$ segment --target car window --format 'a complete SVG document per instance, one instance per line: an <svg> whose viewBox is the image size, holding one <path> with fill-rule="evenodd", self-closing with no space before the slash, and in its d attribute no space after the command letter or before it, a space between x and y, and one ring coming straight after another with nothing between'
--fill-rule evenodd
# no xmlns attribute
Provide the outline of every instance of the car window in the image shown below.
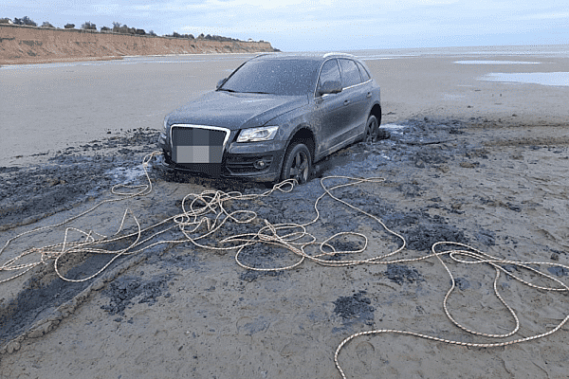
<svg viewBox="0 0 569 379"><path fill-rule="evenodd" d="M343 85L344 88L352 86L361 83L362 81L359 70L354 61L346 59L339 59L341 68L342 69Z"/></svg>
<svg viewBox="0 0 569 379"><path fill-rule="evenodd" d="M261 93L281 95L299 95L308 93L314 91L319 63L315 61L299 59L252 59L238 68L218 90L225 91L245 93Z"/></svg>
<svg viewBox="0 0 569 379"><path fill-rule="evenodd" d="M339 67L336 59L332 59L325 62L322 68L319 83L319 87L323 83L327 81L336 81L341 83L341 79Z"/></svg>
<svg viewBox="0 0 569 379"><path fill-rule="evenodd" d="M364 82L370 80L371 78L369 74L363 65L359 62L357 62L358 68L360 69L360 73L362 78Z"/></svg>

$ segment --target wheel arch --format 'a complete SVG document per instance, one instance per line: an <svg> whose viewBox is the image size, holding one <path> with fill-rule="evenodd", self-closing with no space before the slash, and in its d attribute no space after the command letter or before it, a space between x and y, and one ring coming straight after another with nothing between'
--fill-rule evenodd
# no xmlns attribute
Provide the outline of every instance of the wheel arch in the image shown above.
<svg viewBox="0 0 569 379"><path fill-rule="evenodd" d="M315 136L312 130L306 125L299 125L289 139L286 149L288 152L288 150L292 144L298 141L303 142L308 148L310 152L312 160L314 161L316 144Z"/></svg>
<svg viewBox="0 0 569 379"><path fill-rule="evenodd" d="M382 113L381 106L378 104L374 104L370 112L370 116L373 115L377 118L378 122L378 125L380 128L381 124Z"/></svg>

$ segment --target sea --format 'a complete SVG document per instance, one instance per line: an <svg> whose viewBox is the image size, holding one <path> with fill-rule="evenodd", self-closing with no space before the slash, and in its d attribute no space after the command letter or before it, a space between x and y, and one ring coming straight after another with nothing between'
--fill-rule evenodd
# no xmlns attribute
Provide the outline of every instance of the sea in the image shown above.
<svg viewBox="0 0 569 379"><path fill-rule="evenodd" d="M539 61L526 61L532 57L541 58L569 58L569 44L554 45L485 46L471 47L418 48L386 49L371 49L347 51L341 52L353 55L364 61L426 57L451 57L456 58L455 64L472 65L540 65ZM253 57L257 54L243 53L231 53L229 54L199 54L152 56L127 56L117 60L54 63L40 64L18 65L8 65L0 67L0 72L8 70L38 70L52 68L82 66L153 64L174 64L196 62L213 62L240 59ZM498 72L487 75L484 80L494 81L539 84L553 86L569 86L569 66L566 72L538 72L534 69L526 73L507 74ZM300 52L312 54L324 54L328 52ZM506 60L509 56L513 60ZM523 56L527 60L520 60Z"/></svg>

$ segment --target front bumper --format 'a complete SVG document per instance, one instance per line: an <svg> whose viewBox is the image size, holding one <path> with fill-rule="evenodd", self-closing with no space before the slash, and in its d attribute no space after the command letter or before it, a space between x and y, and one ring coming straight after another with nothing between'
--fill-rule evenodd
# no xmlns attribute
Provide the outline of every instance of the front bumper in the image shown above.
<svg viewBox="0 0 569 379"><path fill-rule="evenodd" d="M227 145L224 152L221 164L180 164L173 161L171 147L162 136L159 139L159 145L162 149L164 154L163 165L171 169L191 173L202 174L212 177L220 177L237 178L259 182L271 182L279 180L285 151L286 141L278 141L247 143L242 143L232 142Z"/></svg>

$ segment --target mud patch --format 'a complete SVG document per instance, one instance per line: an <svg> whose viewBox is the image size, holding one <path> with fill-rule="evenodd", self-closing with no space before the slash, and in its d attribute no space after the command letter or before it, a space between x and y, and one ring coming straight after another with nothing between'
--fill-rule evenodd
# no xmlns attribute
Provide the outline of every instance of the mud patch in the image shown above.
<svg viewBox="0 0 569 379"><path fill-rule="evenodd" d="M7 306L0 309L0 345L9 340L20 335L26 331L37 322L50 316L55 312L56 308L72 299L91 284L90 282L81 282L77 283L67 282L57 277L46 284L41 283L44 281L38 277L34 277L26 285L28 288L20 292L17 298L9 302ZM75 279L85 277L93 273L93 267L101 267L108 261L108 257L104 257L100 255L95 255L86 259L82 264L70 269L66 275L70 278Z"/></svg>
<svg viewBox="0 0 569 379"><path fill-rule="evenodd" d="M404 212L397 210L390 206L385 204L378 207L383 212L383 218L390 227L394 227L403 234L407 241L407 245L409 249L420 251L430 250L431 246L435 243L441 241L469 243L463 231L454 226L449 224L446 218L438 215L431 215L426 211L416 210ZM484 243L490 243L491 239L487 237ZM481 230L480 233L489 233Z"/></svg>
<svg viewBox="0 0 569 379"><path fill-rule="evenodd" d="M557 267L549 267L548 270L551 273L559 277L564 276L568 276L569 274L569 270L562 267L555 266Z"/></svg>
<svg viewBox="0 0 569 379"><path fill-rule="evenodd" d="M495 233L489 230L486 230L481 228L475 235L476 239L479 243L484 245L487 246L495 246L496 244L496 238Z"/></svg>
<svg viewBox="0 0 569 379"><path fill-rule="evenodd" d="M411 268L405 265L389 264L386 269L385 274L389 280L403 286L404 282L413 283L420 281L424 281L422 276L417 269Z"/></svg>
<svg viewBox="0 0 569 379"><path fill-rule="evenodd" d="M435 215L421 218L418 226L404 232L408 242L408 247L413 250L424 251L429 250L434 243L442 241L468 243L463 231L460 230L454 226L448 224L445 218Z"/></svg>
<svg viewBox="0 0 569 379"><path fill-rule="evenodd" d="M194 269L195 271L201 267L199 258L197 256L194 252L188 252L170 251L170 252L159 258L157 255L152 256L148 261L149 264L158 264L162 268L178 267L184 270Z"/></svg>
<svg viewBox="0 0 569 379"><path fill-rule="evenodd" d="M367 325L374 325L374 316L375 308L369 304L371 304L371 300L364 296L368 293L365 291L360 291L351 296L340 297L332 303L335 305L334 312L335 314L341 317L344 323L351 323L356 322L363 323Z"/></svg>
<svg viewBox="0 0 569 379"><path fill-rule="evenodd" d="M143 156L155 150L158 131L138 129L127 132L125 136L111 138L100 141L96 141L78 148L72 147L56 153L46 165L21 168L0 167L0 231L9 229L19 225L26 225L59 212L70 209L79 203L108 192L110 187L129 180L130 169L140 165ZM116 151L119 147L137 146L136 154L121 154ZM120 172L112 171L119 167L126 168Z"/></svg>
<svg viewBox="0 0 569 379"><path fill-rule="evenodd" d="M110 283L109 288L103 292L110 300L109 305L105 305L100 308L107 311L111 315L119 315L124 316L124 312L126 308L131 306L136 300L138 304L146 303L150 306L156 303L157 299L168 289L168 277L164 276L156 277L149 280L145 281L139 277L128 276L124 277L120 277ZM167 292L165 296L170 296Z"/></svg>
<svg viewBox="0 0 569 379"><path fill-rule="evenodd" d="M252 282L256 281L259 277L276 277L282 275L283 275L284 271L262 271L246 270L246 271L240 274L240 280L248 282Z"/></svg>
<svg viewBox="0 0 569 379"><path fill-rule="evenodd" d="M455 285L461 290L465 290L471 287L470 283L467 279L463 278L455 278L454 281L455 281Z"/></svg>

